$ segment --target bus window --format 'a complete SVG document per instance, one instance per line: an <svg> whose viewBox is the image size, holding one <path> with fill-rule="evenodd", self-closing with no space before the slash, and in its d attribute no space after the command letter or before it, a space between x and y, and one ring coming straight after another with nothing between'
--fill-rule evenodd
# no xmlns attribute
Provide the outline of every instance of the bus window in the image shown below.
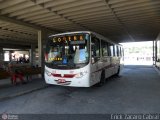
<svg viewBox="0 0 160 120"><path fill-rule="evenodd" d="M121 58L121 47L119 45L119 55Z"/></svg>
<svg viewBox="0 0 160 120"><path fill-rule="evenodd" d="M108 56L111 56L111 52L110 45L109 42L107 46L108 52Z"/></svg>
<svg viewBox="0 0 160 120"><path fill-rule="evenodd" d="M114 56L118 56L117 53L117 47L118 46L114 45Z"/></svg>
<svg viewBox="0 0 160 120"><path fill-rule="evenodd" d="M53 68L59 68L62 66L67 69L68 68L73 68L73 69L77 67L81 67L86 64L88 64L89 60L89 42L90 38L88 34L76 34L78 35L70 34L72 35L68 35L56 36L49 39L47 44L45 56L46 56L45 60L46 66Z"/></svg>
<svg viewBox="0 0 160 120"><path fill-rule="evenodd" d="M108 43L102 40L101 43L102 56L108 56Z"/></svg>
<svg viewBox="0 0 160 120"><path fill-rule="evenodd" d="M121 57L125 56L124 55L124 50L122 46L121 48Z"/></svg>
<svg viewBox="0 0 160 120"><path fill-rule="evenodd" d="M119 56L122 56L122 51L120 46L119 49Z"/></svg>
<svg viewBox="0 0 160 120"><path fill-rule="evenodd" d="M117 56L118 58L120 56L119 51L120 51L119 48L121 47L117 46L116 45L117 51Z"/></svg>
<svg viewBox="0 0 160 120"><path fill-rule="evenodd" d="M98 59L96 58L100 58L100 40L98 38L94 37L93 36L91 41L92 49L92 58L96 59L93 61L97 61Z"/></svg>
<svg viewBox="0 0 160 120"><path fill-rule="evenodd" d="M111 43L109 46L110 52L111 53L110 56L114 56L114 47Z"/></svg>

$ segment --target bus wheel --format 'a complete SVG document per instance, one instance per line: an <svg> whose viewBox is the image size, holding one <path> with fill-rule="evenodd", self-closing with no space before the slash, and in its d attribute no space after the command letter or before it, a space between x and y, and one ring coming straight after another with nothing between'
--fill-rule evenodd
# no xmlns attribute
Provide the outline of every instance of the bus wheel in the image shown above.
<svg viewBox="0 0 160 120"><path fill-rule="evenodd" d="M103 86L104 85L106 81L105 76L105 71L102 71L100 81L98 84L98 86Z"/></svg>
<svg viewBox="0 0 160 120"><path fill-rule="evenodd" d="M114 75L119 76L120 71L120 67L119 65L117 73Z"/></svg>

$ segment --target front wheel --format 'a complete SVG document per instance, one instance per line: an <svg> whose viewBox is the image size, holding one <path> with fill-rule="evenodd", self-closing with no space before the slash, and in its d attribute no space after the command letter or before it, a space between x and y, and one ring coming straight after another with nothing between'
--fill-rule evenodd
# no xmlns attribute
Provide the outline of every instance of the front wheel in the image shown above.
<svg viewBox="0 0 160 120"><path fill-rule="evenodd" d="M102 71L100 81L97 85L99 86L103 86L104 85L106 81L105 76L105 71Z"/></svg>

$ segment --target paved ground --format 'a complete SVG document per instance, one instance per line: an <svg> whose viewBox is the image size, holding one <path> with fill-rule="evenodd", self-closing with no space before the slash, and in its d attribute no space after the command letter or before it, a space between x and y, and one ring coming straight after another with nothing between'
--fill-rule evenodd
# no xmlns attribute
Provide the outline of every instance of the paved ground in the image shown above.
<svg viewBox="0 0 160 120"><path fill-rule="evenodd" d="M21 96L15 97L11 99L0 101L0 113L26 114L46 114L44 113L53 114L86 114L119 113L160 113L160 77L153 67L149 66L126 66L120 76L121 77L114 77L110 78L105 85L101 87L81 88L76 88L56 86L50 86L46 88L29 93Z"/></svg>
<svg viewBox="0 0 160 120"><path fill-rule="evenodd" d="M42 89L47 87L49 85L46 85L45 81L40 78L34 78L34 79L28 82L25 83L27 84L23 84L19 83L16 85L12 85L9 79L4 80L4 82L0 81L1 82L0 87L0 101L8 99L19 96L32 92L38 90Z"/></svg>

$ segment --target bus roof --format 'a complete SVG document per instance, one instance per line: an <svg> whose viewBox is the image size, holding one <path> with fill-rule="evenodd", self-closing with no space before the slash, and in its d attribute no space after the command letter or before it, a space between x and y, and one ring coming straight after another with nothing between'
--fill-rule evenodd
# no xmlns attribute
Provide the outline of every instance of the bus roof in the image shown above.
<svg viewBox="0 0 160 120"><path fill-rule="evenodd" d="M121 45L116 43L112 41L108 38L101 35L92 31L76 31L72 32L68 32L60 33L48 36L50 37L59 36L72 34L83 33L93 34L99 38L103 39L104 40L114 44L118 45L122 46Z"/></svg>
<svg viewBox="0 0 160 120"><path fill-rule="evenodd" d="M60 33L48 36L51 37L64 35L74 34L79 33L91 33L91 31L77 31L73 32L68 32Z"/></svg>

